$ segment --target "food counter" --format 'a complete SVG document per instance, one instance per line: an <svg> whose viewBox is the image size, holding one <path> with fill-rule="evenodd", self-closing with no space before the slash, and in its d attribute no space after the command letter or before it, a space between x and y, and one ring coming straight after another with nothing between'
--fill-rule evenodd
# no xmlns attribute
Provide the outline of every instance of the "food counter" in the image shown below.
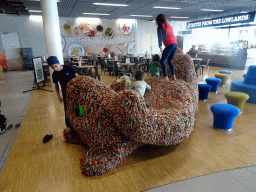
<svg viewBox="0 0 256 192"><path fill-rule="evenodd" d="M203 62L206 62L209 58L210 60L210 65L213 66L228 68L239 69L244 69L245 65L246 65L247 53L247 41L235 41L225 45L216 44L214 45L198 45L198 52L197 57L202 58L203 58Z"/></svg>

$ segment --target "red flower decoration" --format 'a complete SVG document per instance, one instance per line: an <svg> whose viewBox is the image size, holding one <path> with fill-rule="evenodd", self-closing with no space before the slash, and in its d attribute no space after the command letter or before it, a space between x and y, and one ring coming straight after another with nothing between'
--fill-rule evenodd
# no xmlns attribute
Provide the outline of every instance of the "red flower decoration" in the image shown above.
<svg viewBox="0 0 256 192"><path fill-rule="evenodd" d="M96 35L96 31L92 30L89 30L89 35L87 35L91 38L95 36Z"/></svg>
<svg viewBox="0 0 256 192"><path fill-rule="evenodd" d="M123 33L128 32L130 29L129 25L128 27L124 24L122 28L121 28L123 31Z"/></svg>
<svg viewBox="0 0 256 192"><path fill-rule="evenodd" d="M104 53L107 53L108 51L107 47L106 49L105 47L103 50Z"/></svg>
<svg viewBox="0 0 256 192"><path fill-rule="evenodd" d="M114 54L116 53L112 52L110 53L111 57L114 57L116 55Z"/></svg>

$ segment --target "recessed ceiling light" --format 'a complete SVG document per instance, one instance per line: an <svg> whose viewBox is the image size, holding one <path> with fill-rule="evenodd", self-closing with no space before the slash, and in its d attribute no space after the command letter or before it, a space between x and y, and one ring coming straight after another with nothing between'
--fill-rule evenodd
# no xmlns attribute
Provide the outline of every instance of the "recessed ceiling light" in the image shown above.
<svg viewBox="0 0 256 192"><path fill-rule="evenodd" d="M97 13L84 13L82 14L93 15L108 15L110 14Z"/></svg>
<svg viewBox="0 0 256 192"><path fill-rule="evenodd" d="M99 23L101 21L100 18L88 17L78 17L78 21L81 22L95 23Z"/></svg>
<svg viewBox="0 0 256 192"><path fill-rule="evenodd" d="M127 6L129 5L123 4L118 4L104 3L92 3L95 5L99 5L112 6Z"/></svg>
<svg viewBox="0 0 256 192"><path fill-rule="evenodd" d="M182 8L172 7L164 7L154 6L153 8L166 9L180 9Z"/></svg>
<svg viewBox="0 0 256 192"><path fill-rule="evenodd" d="M201 9L201 11L205 11L216 12L221 12L225 10L220 10L206 9Z"/></svg>
<svg viewBox="0 0 256 192"><path fill-rule="evenodd" d="M29 12L38 12L39 13L43 11L39 10L29 10Z"/></svg>
<svg viewBox="0 0 256 192"><path fill-rule="evenodd" d="M185 17L173 16L169 17L172 18L188 18L190 17Z"/></svg>
<svg viewBox="0 0 256 192"><path fill-rule="evenodd" d="M140 17L152 17L154 16L146 15L131 15L129 16Z"/></svg>

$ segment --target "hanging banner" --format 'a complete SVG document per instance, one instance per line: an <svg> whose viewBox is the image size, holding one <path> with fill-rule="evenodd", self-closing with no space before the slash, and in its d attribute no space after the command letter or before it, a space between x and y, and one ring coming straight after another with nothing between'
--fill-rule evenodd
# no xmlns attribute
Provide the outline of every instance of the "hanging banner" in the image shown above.
<svg viewBox="0 0 256 192"><path fill-rule="evenodd" d="M210 27L222 25L232 24L241 23L245 23L254 22L255 14L255 12L251 12L247 13L243 13L235 15L228 16L215 18L212 19L202 20L190 22L187 23L187 29L193 29L197 28Z"/></svg>

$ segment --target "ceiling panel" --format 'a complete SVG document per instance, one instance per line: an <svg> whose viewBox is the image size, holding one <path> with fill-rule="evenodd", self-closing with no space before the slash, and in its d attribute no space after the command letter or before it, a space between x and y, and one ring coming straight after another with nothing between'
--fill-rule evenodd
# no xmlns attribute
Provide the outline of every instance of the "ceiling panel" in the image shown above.
<svg viewBox="0 0 256 192"><path fill-rule="evenodd" d="M61 0L63 1L57 3L58 8L61 9L72 9L75 4L77 1L78 0L71 0L65 1Z"/></svg>
<svg viewBox="0 0 256 192"><path fill-rule="evenodd" d="M59 16L68 17L73 17L86 16L82 14L85 12L94 13L109 13L109 16L99 16L102 18L129 18L131 14L142 15L150 15L154 16L153 19L159 14L161 13L165 14L168 18L171 16L186 16L190 17L189 20L198 20L207 17L215 17L233 14L237 14L241 11L252 11L256 10L256 0L61 0L58 4ZM40 10L40 4L39 0L22 0L28 9L33 9ZM123 7L103 6L93 5L94 2L115 3L127 4L129 6ZM178 10L156 9L152 8L155 6L169 7L167 6L182 8ZM220 9L225 10L222 12L205 12L200 10L202 9ZM153 18L138 18L136 19L144 20L148 20Z"/></svg>
<svg viewBox="0 0 256 192"><path fill-rule="evenodd" d="M99 6L95 7L95 8L93 12L98 13L108 13L117 9L119 9L117 7L109 6ZM121 9L124 10L126 9Z"/></svg>
<svg viewBox="0 0 256 192"><path fill-rule="evenodd" d="M28 7L31 7L36 8L40 10L41 9L40 4L40 2L38 1L23 1L23 2L28 9L30 8Z"/></svg>

